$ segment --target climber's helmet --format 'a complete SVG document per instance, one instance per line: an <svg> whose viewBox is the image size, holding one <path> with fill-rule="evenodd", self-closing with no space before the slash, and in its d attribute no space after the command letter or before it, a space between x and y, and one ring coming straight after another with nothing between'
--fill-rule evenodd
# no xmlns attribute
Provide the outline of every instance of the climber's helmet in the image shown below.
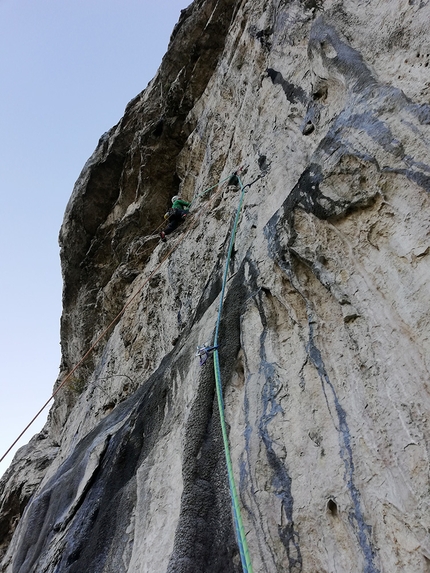
<svg viewBox="0 0 430 573"><path fill-rule="evenodd" d="M180 197L177 195L176 195L172 197L172 203L173 203L179 199Z"/></svg>

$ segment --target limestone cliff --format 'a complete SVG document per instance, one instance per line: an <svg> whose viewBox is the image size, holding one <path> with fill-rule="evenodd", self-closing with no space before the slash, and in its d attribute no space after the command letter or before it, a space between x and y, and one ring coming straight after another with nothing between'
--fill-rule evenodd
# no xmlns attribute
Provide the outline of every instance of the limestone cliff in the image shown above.
<svg viewBox="0 0 430 573"><path fill-rule="evenodd" d="M3 573L241 572L233 525L211 359L202 368L195 356L196 346L213 340L222 276L240 188L229 177L239 166L247 189L228 278L220 332L220 358L232 459L254 572L418 573L430 571L429 411L430 104L430 2L426 0L196 0L182 13L156 77L127 107L121 121L103 136L75 185L60 234L64 286L62 328L62 379L117 316L115 323L55 399L45 430L19 451L2 481L0 524ZM176 192L194 203L184 225L163 244L155 231Z"/></svg>

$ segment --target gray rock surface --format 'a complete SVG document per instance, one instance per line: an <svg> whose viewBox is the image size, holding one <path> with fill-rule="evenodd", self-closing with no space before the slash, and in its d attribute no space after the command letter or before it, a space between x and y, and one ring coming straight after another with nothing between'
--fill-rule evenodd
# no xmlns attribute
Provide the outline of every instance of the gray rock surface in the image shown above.
<svg viewBox="0 0 430 573"><path fill-rule="evenodd" d="M430 571L429 412L430 96L430 1L304 0L196 0L181 15L160 68L148 88L129 103L120 122L103 136L75 185L59 236L64 280L61 381L111 322L111 328L56 398L45 429L19 451L0 485L1 572L8 573L206 573L242 571L233 525L211 358L203 368L195 357L196 346L213 340L223 272L240 187L228 178L240 165L243 184L249 184L236 238L227 286L220 332L220 358L232 458L254 572L423 573ZM156 231L174 193L193 201L191 213L180 229L161 243Z"/></svg>

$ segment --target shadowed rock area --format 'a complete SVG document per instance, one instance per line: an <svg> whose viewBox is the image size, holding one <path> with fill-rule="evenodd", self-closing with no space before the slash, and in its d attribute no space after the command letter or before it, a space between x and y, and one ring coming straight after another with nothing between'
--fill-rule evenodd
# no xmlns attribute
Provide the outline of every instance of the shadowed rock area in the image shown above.
<svg viewBox="0 0 430 573"><path fill-rule="evenodd" d="M240 573L242 569L235 533L211 356L201 367L195 347L213 341L229 241L242 184L247 186L228 274L219 337L219 353L230 448L244 527L254 571L301 573L427 573L430 569L429 477L430 411L429 379L430 127L429 39L430 2L420 1L196 0L182 13L158 72L146 89L127 105L122 120L102 137L75 184L59 235L64 283L61 329L62 361L57 387L97 340L95 348L56 396L45 428L17 453L0 486L0 570L4 573ZM192 202L190 215L163 243L157 233L174 194Z"/></svg>

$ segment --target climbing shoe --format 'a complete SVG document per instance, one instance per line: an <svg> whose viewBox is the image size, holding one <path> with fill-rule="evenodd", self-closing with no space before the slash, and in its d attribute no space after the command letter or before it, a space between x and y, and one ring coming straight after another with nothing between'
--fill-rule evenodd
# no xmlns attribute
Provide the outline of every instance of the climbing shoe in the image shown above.
<svg viewBox="0 0 430 573"><path fill-rule="evenodd" d="M163 242L166 242L166 239L165 232L163 231L160 232L160 237Z"/></svg>

